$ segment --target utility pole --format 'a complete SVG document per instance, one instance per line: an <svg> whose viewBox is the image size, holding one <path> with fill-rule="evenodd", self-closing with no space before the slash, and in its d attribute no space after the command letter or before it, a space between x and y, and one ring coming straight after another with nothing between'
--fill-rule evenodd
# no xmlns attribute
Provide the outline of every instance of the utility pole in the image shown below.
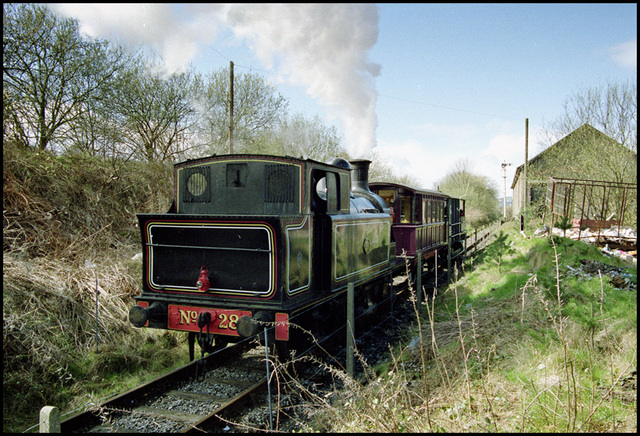
<svg viewBox="0 0 640 436"><path fill-rule="evenodd" d="M501 165L503 169L504 186L504 190L503 211L503 216L506 220L506 171L506 167L513 165L510 163L506 163L506 159Z"/></svg>
<svg viewBox="0 0 640 436"><path fill-rule="evenodd" d="M529 121L527 117L525 120L525 151L524 174L524 189L525 193L524 197L524 207L526 208L529 204L529 197L527 173L528 161L528 139Z"/></svg>
<svg viewBox="0 0 640 436"><path fill-rule="evenodd" d="M229 100L229 154L233 154L233 119L234 97L234 65L232 61L230 61L230 69Z"/></svg>

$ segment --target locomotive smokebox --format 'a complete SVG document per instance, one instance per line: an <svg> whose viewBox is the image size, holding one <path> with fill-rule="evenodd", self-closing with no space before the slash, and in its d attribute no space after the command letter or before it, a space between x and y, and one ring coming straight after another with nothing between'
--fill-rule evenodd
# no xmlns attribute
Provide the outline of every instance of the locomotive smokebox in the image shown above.
<svg viewBox="0 0 640 436"><path fill-rule="evenodd" d="M385 200L373 192L369 188L368 179L369 167L372 161L364 159L358 159L350 161L352 169L351 178L351 186L353 194L357 197L362 197L366 198L376 207L379 212L390 213L390 209Z"/></svg>

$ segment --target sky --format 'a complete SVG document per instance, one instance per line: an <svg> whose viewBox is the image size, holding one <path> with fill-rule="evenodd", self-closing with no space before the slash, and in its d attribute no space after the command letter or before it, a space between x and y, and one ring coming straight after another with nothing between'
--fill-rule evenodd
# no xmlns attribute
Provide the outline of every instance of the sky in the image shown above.
<svg viewBox="0 0 640 436"><path fill-rule="evenodd" d="M47 4L57 13L78 19L82 33L159 51L168 73L183 71L190 67L201 73L228 67L232 60L236 74L259 73L288 100L290 113L301 112L310 119L317 115L338 129L352 158L371 158L373 151L400 174L409 173L430 190L446 175L466 160L474 173L489 177L500 194L510 196L515 169L525 161L525 122L528 118L529 159L542 151L542 129L564 113L564 101L578 91L604 86L607 82L637 81L637 3L538 4L332 4L100 4Z"/></svg>

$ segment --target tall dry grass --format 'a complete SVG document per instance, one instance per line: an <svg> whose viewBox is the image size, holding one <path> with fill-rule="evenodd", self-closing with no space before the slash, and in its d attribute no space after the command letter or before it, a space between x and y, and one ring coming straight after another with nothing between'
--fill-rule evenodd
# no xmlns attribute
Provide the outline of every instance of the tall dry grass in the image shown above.
<svg viewBox="0 0 640 436"><path fill-rule="evenodd" d="M134 355L145 343L158 341L158 334L132 328L128 322L128 308L134 304L133 296L138 295L142 276L141 261L135 256L141 250L135 212L165 212L171 203L171 166L119 162L79 155L55 156L47 152L16 148L5 144L3 154L3 430L8 431L23 431L29 422L37 422L38 409L46 404L59 406L65 412L68 405L77 404L76 395L86 395L89 385L99 386L102 373L126 369L130 362L140 362Z"/></svg>

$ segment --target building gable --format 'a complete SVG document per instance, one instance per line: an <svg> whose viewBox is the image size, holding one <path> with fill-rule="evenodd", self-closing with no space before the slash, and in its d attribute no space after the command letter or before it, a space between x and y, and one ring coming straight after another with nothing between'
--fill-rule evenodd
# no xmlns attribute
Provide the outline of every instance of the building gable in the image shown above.
<svg viewBox="0 0 640 436"><path fill-rule="evenodd" d="M620 159L624 156L635 159L638 155L597 129L588 124L584 124L577 129L567 135L531 159L528 166L529 177L533 177L544 183L549 176L562 177L576 177L580 175L584 178L584 169L579 166L586 156L593 153L594 148L601 149L603 153L620 153ZM516 169L511 188L514 189L524 169L524 163Z"/></svg>
<svg viewBox="0 0 640 436"><path fill-rule="evenodd" d="M526 187L523 175L524 171L524 164L517 167L511 187L513 191L513 200L512 211L514 216L518 216L523 207L545 196L547 182L550 177L587 180L606 180L618 182L637 182L637 153L622 145L589 124L584 124L549 147L528 161Z"/></svg>

